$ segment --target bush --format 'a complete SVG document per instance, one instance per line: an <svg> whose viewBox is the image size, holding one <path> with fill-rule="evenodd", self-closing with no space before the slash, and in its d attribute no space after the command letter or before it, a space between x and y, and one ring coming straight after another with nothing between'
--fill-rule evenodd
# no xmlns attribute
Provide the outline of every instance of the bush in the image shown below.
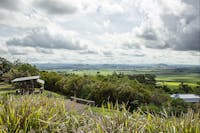
<svg viewBox="0 0 200 133"><path fill-rule="evenodd" d="M170 112L175 113L175 115L180 115L182 113L186 113L188 109L189 105L189 104L183 101L182 99L178 98L177 99L173 99L171 103L171 108Z"/></svg>
<svg viewBox="0 0 200 133"><path fill-rule="evenodd" d="M157 106L153 104L148 104L150 105L144 105L140 107L142 111L147 112L154 113L152 114L157 114L163 111L161 110L162 108Z"/></svg>
<svg viewBox="0 0 200 133"><path fill-rule="evenodd" d="M12 68L6 73L4 73L2 79L6 82L10 83L11 81L12 80L16 78L22 77L33 76L39 75L39 71L36 67L29 64L20 64Z"/></svg>
<svg viewBox="0 0 200 133"><path fill-rule="evenodd" d="M59 74L55 72L41 72L40 74L41 76L41 80L42 78L45 82L44 89L47 90L53 91L56 92L61 92L62 87L61 89L56 83L62 79L62 76Z"/></svg>

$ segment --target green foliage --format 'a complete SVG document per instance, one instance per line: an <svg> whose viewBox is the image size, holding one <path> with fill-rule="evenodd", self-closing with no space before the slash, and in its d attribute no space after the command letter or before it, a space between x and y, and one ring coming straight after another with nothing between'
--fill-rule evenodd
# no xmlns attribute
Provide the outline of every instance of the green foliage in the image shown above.
<svg viewBox="0 0 200 133"><path fill-rule="evenodd" d="M179 90L184 92L185 93L191 93L192 92L192 88L186 84L185 84L182 82L179 86Z"/></svg>
<svg viewBox="0 0 200 133"><path fill-rule="evenodd" d="M171 89L166 85L164 85L160 88L162 89L167 93L171 93Z"/></svg>
<svg viewBox="0 0 200 133"><path fill-rule="evenodd" d="M155 87L156 83L156 79L155 81L156 75L150 74L138 74L136 75L128 75L129 79L134 80L136 80L141 83L149 85L154 85Z"/></svg>
<svg viewBox="0 0 200 133"><path fill-rule="evenodd" d="M130 110L131 111L135 110L139 107L149 107L151 111L157 112L163 107L167 108L171 106L171 102L173 102L172 108L166 111L170 112L173 111L180 114L182 108L184 113L190 106L182 106L182 104L186 104L184 102L180 104L181 107L176 108L174 101L170 98L168 93L172 93L172 91L166 86L159 88L157 88L151 85L140 83L136 80L132 79L126 75L114 73L111 75L104 76L99 74L95 76L93 75L76 75L74 74L62 75L52 72L43 72L42 76L47 78L43 78L46 82L46 89L57 92L61 93L67 96L67 97L74 96L85 99L94 100L98 107L103 104L107 104L109 102L114 103L119 102L117 103L121 104L125 103Z"/></svg>
<svg viewBox="0 0 200 133"><path fill-rule="evenodd" d="M135 80L131 79L130 80L128 76L122 74L118 74L114 73L111 75L104 76L99 74L95 76L89 75L82 75L84 76L79 75L71 74L63 76L53 72L43 72L42 75L41 73L42 77L46 82L46 89L53 91L62 93L69 97L70 96L74 96L86 99L93 100L94 100L97 105L100 106L104 103L111 102L115 104L117 100L120 104L125 103L129 106L131 110L135 109L145 103L147 104L151 103L157 105L157 106L161 106L166 103L169 99L169 96L164 94L161 90L158 94L158 90L151 86L139 83Z"/></svg>
<svg viewBox="0 0 200 133"><path fill-rule="evenodd" d="M0 80L2 80L2 75L7 72L12 68L13 64L9 61L4 58L0 57Z"/></svg>
<svg viewBox="0 0 200 133"><path fill-rule="evenodd" d="M61 88L59 88L59 87L56 83L62 79L62 76L59 74L55 72L48 72L44 71L40 73L41 79L43 79L45 82L44 89L46 90L50 90L55 92L59 92Z"/></svg>
<svg viewBox="0 0 200 133"><path fill-rule="evenodd" d="M3 78L5 82L9 82L15 78L21 77L32 76L39 75L39 71L36 67L29 64L18 64L12 68L6 73L3 75Z"/></svg>
<svg viewBox="0 0 200 133"><path fill-rule="evenodd" d="M186 113L189 106L189 104L185 102L181 99L177 98L178 99L173 99L171 103L171 107L169 108L171 108L170 112L172 112L176 114L176 115L180 115L182 113Z"/></svg>
<svg viewBox="0 0 200 133"><path fill-rule="evenodd" d="M193 88L194 93L198 95L200 95L200 85L196 86L198 87Z"/></svg>
<svg viewBox="0 0 200 133"><path fill-rule="evenodd" d="M150 104L148 105L144 105L140 107L142 111L146 112L150 112L155 114L159 114L162 110L163 109L154 104Z"/></svg>

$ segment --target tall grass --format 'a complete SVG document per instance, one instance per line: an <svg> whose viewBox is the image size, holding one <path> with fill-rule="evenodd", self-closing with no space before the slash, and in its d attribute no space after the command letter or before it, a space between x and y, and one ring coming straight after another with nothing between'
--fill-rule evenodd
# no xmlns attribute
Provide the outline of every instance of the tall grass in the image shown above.
<svg viewBox="0 0 200 133"><path fill-rule="evenodd" d="M187 114L183 114L178 118L174 116L168 116L165 112L163 115L159 115L148 113L144 113L141 111L137 111L132 113L128 112L125 108L119 109L117 106L116 108L109 104L107 109L103 107L97 111L90 108L82 113L73 112L66 110L66 104L64 99L60 98L49 98L45 96L26 96L18 97L9 96L5 97L2 97L0 103L0 132L6 132L10 133L19 132L59 132L65 132L87 133L91 132L98 133L102 133L106 132L111 133L117 133L124 132L129 133L133 132L135 133L150 132L155 133L159 132L182 133L200 133L200 117L199 113L194 113L190 110Z"/></svg>

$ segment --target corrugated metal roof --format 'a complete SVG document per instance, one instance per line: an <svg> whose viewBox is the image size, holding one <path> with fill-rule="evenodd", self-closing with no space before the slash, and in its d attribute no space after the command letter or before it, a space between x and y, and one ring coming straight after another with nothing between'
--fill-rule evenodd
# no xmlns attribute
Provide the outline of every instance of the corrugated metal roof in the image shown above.
<svg viewBox="0 0 200 133"><path fill-rule="evenodd" d="M45 84L45 81L40 79L37 79L37 82L43 84Z"/></svg>
<svg viewBox="0 0 200 133"><path fill-rule="evenodd" d="M40 76L32 76L28 77L25 77L17 78L11 81L12 82L17 82L30 80L34 80L39 79Z"/></svg>
<svg viewBox="0 0 200 133"><path fill-rule="evenodd" d="M199 99L198 98L200 99L200 96L193 94L174 94L170 96L174 98L178 98L185 99L192 98L197 99L195 98Z"/></svg>

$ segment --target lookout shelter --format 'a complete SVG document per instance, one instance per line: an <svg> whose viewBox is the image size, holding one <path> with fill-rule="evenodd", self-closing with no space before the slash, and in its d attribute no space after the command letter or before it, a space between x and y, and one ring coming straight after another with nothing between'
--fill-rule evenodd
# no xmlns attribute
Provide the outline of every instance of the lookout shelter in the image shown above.
<svg viewBox="0 0 200 133"><path fill-rule="evenodd" d="M40 86L40 91L38 92L42 93L44 89L44 87L45 81L40 79L40 76L32 76L28 77L24 77L16 78L15 79L11 81L14 85L15 87L19 89L19 90L16 91L16 93L25 94L32 94L35 90L35 86Z"/></svg>

